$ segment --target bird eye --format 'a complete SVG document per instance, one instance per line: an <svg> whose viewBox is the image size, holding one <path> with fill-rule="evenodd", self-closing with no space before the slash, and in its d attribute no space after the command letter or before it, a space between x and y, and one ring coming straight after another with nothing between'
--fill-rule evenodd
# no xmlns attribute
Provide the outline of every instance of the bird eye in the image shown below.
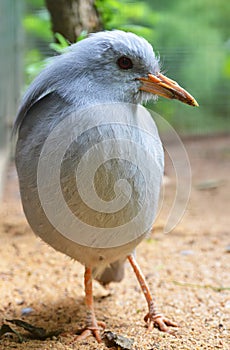
<svg viewBox="0 0 230 350"><path fill-rule="evenodd" d="M134 68L133 67L133 63L131 59L125 56L121 56L117 61L117 63L119 67L119 68L127 70L128 69Z"/></svg>

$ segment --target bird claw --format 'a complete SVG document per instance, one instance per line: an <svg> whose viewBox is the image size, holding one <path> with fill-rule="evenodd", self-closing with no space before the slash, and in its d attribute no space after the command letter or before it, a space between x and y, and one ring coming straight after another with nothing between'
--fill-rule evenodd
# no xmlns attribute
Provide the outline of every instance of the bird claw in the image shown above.
<svg viewBox="0 0 230 350"><path fill-rule="evenodd" d="M168 327L178 327L178 325L174 322L165 317L165 316L161 314L157 314L155 315L150 313L146 313L148 314L144 317L144 320L147 324L148 328L148 332L152 330L154 326L158 328L161 331L173 334L176 332Z"/></svg>
<svg viewBox="0 0 230 350"><path fill-rule="evenodd" d="M96 339L99 344L102 341L99 328L100 327L103 329L105 329L106 326L104 322L100 321L97 321L95 325L89 326L84 327L80 332L80 333L81 334L74 338L73 342L76 341L80 341L86 339L88 336L93 335Z"/></svg>

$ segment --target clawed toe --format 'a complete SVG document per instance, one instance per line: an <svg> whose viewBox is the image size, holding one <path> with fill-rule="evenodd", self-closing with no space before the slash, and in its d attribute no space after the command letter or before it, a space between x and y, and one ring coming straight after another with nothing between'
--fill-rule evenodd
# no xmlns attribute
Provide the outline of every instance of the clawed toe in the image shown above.
<svg viewBox="0 0 230 350"><path fill-rule="evenodd" d="M88 336L93 335L96 339L99 344L101 341L100 329L98 328L100 327L103 329L105 329L106 326L104 322L100 321L98 321L96 326L87 326L80 331L80 335L74 338L73 342L76 341L80 341L86 339Z"/></svg>
<svg viewBox="0 0 230 350"><path fill-rule="evenodd" d="M149 332L154 326L158 328L161 331L173 334L175 333L175 331L168 327L178 327L178 325L174 322L170 320L161 314L153 315L152 316L149 312L144 318L144 319L147 324Z"/></svg>
<svg viewBox="0 0 230 350"><path fill-rule="evenodd" d="M82 333L76 337L75 337L74 341L80 341L86 339L88 336L93 335L96 339L99 344L101 341L101 337L99 329L85 328L87 329L82 330Z"/></svg>
<svg viewBox="0 0 230 350"><path fill-rule="evenodd" d="M160 330L164 332L167 332L171 334L172 334L176 333L168 327L178 327L177 324L171 321L158 312L157 309L155 302L150 292L148 285L144 276L133 255L128 255L128 259L137 277L138 281L146 299L148 306L149 311L145 317L144 318L144 319L147 324L148 330L151 330L154 326L158 328Z"/></svg>

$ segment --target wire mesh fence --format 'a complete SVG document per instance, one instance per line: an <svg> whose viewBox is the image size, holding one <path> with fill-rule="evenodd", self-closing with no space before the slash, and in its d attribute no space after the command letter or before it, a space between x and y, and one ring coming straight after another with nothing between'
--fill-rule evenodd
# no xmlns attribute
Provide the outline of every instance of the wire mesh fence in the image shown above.
<svg viewBox="0 0 230 350"><path fill-rule="evenodd" d="M23 44L22 18L23 16L23 1L19 0L18 1L12 0L2 0L0 3L0 36L1 40L0 53L0 130L0 191L2 187L4 168L9 154L10 142L10 132L12 123L15 117L16 109L22 83L23 71L22 66Z"/></svg>

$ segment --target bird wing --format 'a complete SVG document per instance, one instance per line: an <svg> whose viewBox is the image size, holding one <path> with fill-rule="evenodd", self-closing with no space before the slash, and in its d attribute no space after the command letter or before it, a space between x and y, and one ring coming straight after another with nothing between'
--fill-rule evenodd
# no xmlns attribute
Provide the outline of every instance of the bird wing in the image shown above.
<svg viewBox="0 0 230 350"><path fill-rule="evenodd" d="M53 91L44 93L45 92L38 91L35 93L32 92L31 89L29 89L25 96L19 109L17 114L15 122L13 128L13 132L12 130L13 135L16 134L23 122L26 116L27 115L28 115L30 109L38 103L38 101L45 100L46 98L54 93Z"/></svg>
<svg viewBox="0 0 230 350"><path fill-rule="evenodd" d="M61 80L61 76L63 76L63 72L61 72L61 68L57 69L56 64L61 57L62 56L58 56L54 58L53 63L52 62L43 69L29 86L23 98L17 114L13 129L13 136L18 131L24 120L24 119L32 107L38 103L38 101L42 100L56 92L58 90L57 86L59 81Z"/></svg>

